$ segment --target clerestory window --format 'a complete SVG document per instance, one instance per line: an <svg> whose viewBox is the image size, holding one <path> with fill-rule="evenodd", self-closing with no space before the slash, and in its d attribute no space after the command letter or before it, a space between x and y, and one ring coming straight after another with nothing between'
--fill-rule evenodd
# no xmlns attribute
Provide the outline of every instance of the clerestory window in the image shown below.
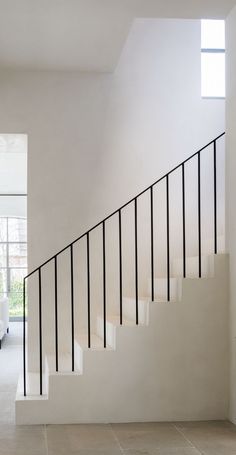
<svg viewBox="0 0 236 455"><path fill-rule="evenodd" d="M225 22L222 20L202 20L201 23L201 92L203 98L225 98Z"/></svg>

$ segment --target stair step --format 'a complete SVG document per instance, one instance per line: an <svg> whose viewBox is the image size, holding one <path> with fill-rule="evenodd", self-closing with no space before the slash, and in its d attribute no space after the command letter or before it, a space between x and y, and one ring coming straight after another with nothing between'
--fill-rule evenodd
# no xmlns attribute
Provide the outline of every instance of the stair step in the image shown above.
<svg viewBox="0 0 236 455"><path fill-rule="evenodd" d="M124 297L123 300L123 322L122 320L123 325L136 325L136 299L133 297ZM148 297L146 298L142 298L138 300L138 313L139 323L142 324L147 325L148 321L147 320L147 306L150 300Z"/></svg>
<svg viewBox="0 0 236 455"><path fill-rule="evenodd" d="M106 319L106 336L107 346L111 349L116 349L116 328L121 326L120 325L120 316L118 315L108 315ZM104 320L102 316L98 316L97 321L97 332L103 339L104 328L104 324L103 322ZM131 318L124 317L122 322L122 326L133 327L136 325L134 320L130 319Z"/></svg>
<svg viewBox="0 0 236 455"><path fill-rule="evenodd" d="M33 397L34 400L44 400L48 399L48 388L47 375L43 374L42 381L42 389L43 393L44 394L40 395L40 382L39 373L36 373L28 372L26 376L26 380L27 396L23 398L30 401ZM16 396L16 400L18 398L22 399L22 397L24 394L23 378L23 374L21 374L18 381Z"/></svg>
<svg viewBox="0 0 236 455"><path fill-rule="evenodd" d="M186 277L189 278L197 278L199 273L199 257L197 256L193 256L191 257L187 257L186 260ZM201 265L202 277L214 276L213 275L213 265L212 256L202 256L201 259ZM183 275L183 259L181 258L177 258L172 261L172 272L175 277L182 277Z"/></svg>
<svg viewBox="0 0 236 455"><path fill-rule="evenodd" d="M87 333L81 334L75 338L80 347L84 350L102 350L104 349L104 345L103 334L102 332L100 337L98 334L92 333L91 336L91 345L89 349L88 346L88 334ZM107 346L106 350L107 349L112 349L111 346Z"/></svg>
<svg viewBox="0 0 236 455"><path fill-rule="evenodd" d="M46 367L49 375L56 374L66 374L71 373L76 375L81 374L81 369L79 363L76 358L76 355L75 358L75 370L76 371L72 372L72 358L71 353L62 353L64 354L59 354L58 365L58 372L56 372L56 363L55 354L47 354L46 357Z"/></svg>
<svg viewBox="0 0 236 455"><path fill-rule="evenodd" d="M154 279L154 283L155 299L156 302L162 302L167 301L167 278L165 278L159 277ZM182 278L180 277L171 277L170 280L170 299L173 301L177 300L181 300L182 296ZM147 294L151 296L151 278L149 278L148 283L148 290Z"/></svg>

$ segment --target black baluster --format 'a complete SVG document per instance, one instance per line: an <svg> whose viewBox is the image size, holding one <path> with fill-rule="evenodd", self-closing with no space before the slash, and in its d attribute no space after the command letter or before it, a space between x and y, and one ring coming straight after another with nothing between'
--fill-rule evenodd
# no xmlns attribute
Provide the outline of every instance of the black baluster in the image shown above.
<svg viewBox="0 0 236 455"><path fill-rule="evenodd" d="M23 380L24 396L28 395L27 394L26 375L26 288L26 281L24 277L23 282Z"/></svg>
<svg viewBox="0 0 236 455"><path fill-rule="evenodd" d="M199 257L199 278L201 278L202 274L201 254L201 162L200 151L198 154L198 245L199 253L198 251Z"/></svg>
<svg viewBox="0 0 236 455"><path fill-rule="evenodd" d="M214 252L216 255L218 250L217 239L217 170L216 151L216 141L214 141Z"/></svg>
<svg viewBox="0 0 236 455"><path fill-rule="evenodd" d="M103 313L104 331L104 348L106 348L106 250L105 231L105 221L103 221Z"/></svg>
<svg viewBox="0 0 236 455"><path fill-rule="evenodd" d="M154 225L153 218L153 188L151 185L150 192L150 202L151 208L150 206L151 222L151 299L153 302L155 298L154 279L154 240L153 223Z"/></svg>
<svg viewBox="0 0 236 455"><path fill-rule="evenodd" d="M56 372L58 372L58 297L57 278L57 256L55 256L54 261L54 269L55 287L55 356Z"/></svg>
<svg viewBox="0 0 236 455"><path fill-rule="evenodd" d="M182 201L183 219L183 277L186 278L186 230L185 211L185 167L183 162L182 167Z"/></svg>
<svg viewBox="0 0 236 455"><path fill-rule="evenodd" d="M39 287L39 359L40 379L40 395L42 395L43 391L43 386L42 382L43 378L42 371L42 295L41 276L41 268L38 269Z"/></svg>
<svg viewBox="0 0 236 455"><path fill-rule="evenodd" d="M169 224L169 176L167 173L166 180L166 202L167 226L167 301L170 301L170 243Z"/></svg>
<svg viewBox="0 0 236 455"><path fill-rule="evenodd" d="M120 283L119 282L120 288L120 325L122 325L123 321L123 304L122 306L123 300L123 293L122 286L123 288L122 279L122 229L121 210L119 210L119 269L120 269L119 273Z"/></svg>
<svg viewBox="0 0 236 455"><path fill-rule="evenodd" d="M138 298L138 240L137 221L137 199L136 197L134 201L135 219L135 290L136 308L136 325L138 325L139 321L139 317Z"/></svg>
<svg viewBox="0 0 236 455"><path fill-rule="evenodd" d="M73 262L73 245L74 244L70 245L70 262L71 268L70 266L71 276L71 339L72 357L72 372L74 372L74 281Z"/></svg>
<svg viewBox="0 0 236 455"><path fill-rule="evenodd" d="M87 311L88 319L88 348L92 347L91 346L91 335L90 312L90 254L89 237L89 233L87 233L87 301L88 313Z"/></svg>

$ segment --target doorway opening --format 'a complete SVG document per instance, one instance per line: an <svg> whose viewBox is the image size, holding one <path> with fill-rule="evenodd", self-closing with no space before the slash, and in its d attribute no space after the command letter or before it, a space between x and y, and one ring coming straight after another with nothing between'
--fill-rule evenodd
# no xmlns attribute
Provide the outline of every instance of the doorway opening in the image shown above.
<svg viewBox="0 0 236 455"><path fill-rule="evenodd" d="M8 303L10 320L22 320L23 278L27 273L27 142L27 134L0 134L0 298L8 298Z"/></svg>

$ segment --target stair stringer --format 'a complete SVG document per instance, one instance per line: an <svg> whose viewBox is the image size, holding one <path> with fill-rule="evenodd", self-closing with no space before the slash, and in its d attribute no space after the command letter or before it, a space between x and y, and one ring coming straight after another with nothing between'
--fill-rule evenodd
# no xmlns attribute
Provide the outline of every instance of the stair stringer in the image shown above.
<svg viewBox="0 0 236 455"><path fill-rule="evenodd" d="M228 326L229 322L228 303L228 255L219 255L214 257L215 274L213 278L193 279L183 279L182 300L177 302L147 303L149 325L133 326L114 326L116 341L116 350L83 350L83 375L65 374L50 374L48 379L49 399L29 399L18 396L16 402L16 422L20 424L65 423L93 423L147 421L161 421L226 419L228 409Z"/></svg>

